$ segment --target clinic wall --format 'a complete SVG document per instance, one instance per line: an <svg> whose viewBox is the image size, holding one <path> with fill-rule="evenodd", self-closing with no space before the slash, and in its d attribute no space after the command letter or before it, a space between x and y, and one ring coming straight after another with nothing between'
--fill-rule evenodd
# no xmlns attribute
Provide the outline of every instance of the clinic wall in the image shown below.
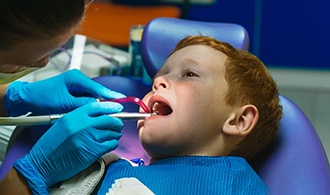
<svg viewBox="0 0 330 195"><path fill-rule="evenodd" d="M330 70L330 62L329 58L330 50L330 1L326 0L320 0L316 1L308 0L281 0L273 1L251 0L218 0L213 5L205 6L194 5L190 7L190 11L187 18L197 20L219 22L230 22L240 24L246 28L250 36L250 51L259 57L267 66L276 67L326 70Z"/></svg>

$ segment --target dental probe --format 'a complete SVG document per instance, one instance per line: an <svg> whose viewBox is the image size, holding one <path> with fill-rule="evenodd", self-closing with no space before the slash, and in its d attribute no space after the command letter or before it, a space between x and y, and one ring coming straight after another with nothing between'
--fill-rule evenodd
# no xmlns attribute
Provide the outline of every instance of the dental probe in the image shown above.
<svg viewBox="0 0 330 195"><path fill-rule="evenodd" d="M65 115L63 114L54 114L52 115L31 116L21 117L0 117L0 125L7 126L22 126L41 125L52 124L54 123L63 116ZM109 116L111 116L124 120L141 120L151 116L151 113L134 113L123 112L119 113L109 114Z"/></svg>
<svg viewBox="0 0 330 195"><path fill-rule="evenodd" d="M119 113L116 113L108 115L111 116L124 120L141 120L146 118L152 115L150 114L152 113L134 113L123 112Z"/></svg>

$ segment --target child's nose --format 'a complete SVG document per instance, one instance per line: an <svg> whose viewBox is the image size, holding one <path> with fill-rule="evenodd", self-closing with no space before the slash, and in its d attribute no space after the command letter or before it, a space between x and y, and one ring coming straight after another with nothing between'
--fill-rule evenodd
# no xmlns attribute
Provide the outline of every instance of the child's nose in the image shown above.
<svg viewBox="0 0 330 195"><path fill-rule="evenodd" d="M169 88L169 83L165 77L166 76L158 76L158 77L154 79L153 85L152 89L153 87L153 91L159 90L160 88L167 89Z"/></svg>

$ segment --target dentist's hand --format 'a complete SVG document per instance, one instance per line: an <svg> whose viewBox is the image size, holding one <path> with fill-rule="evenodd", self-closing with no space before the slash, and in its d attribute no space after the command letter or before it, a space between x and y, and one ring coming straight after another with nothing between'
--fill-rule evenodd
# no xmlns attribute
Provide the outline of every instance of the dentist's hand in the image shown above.
<svg viewBox="0 0 330 195"><path fill-rule="evenodd" d="M88 103L95 102L97 98L103 98L107 99L112 98L118 98L125 97L123 94L115 92L90 79L78 70L72 70L51 78L31 83L17 81L9 85L5 95L5 105L8 115L13 116L17 116L25 114L32 111L34 115L65 113L73 110Z"/></svg>
<svg viewBox="0 0 330 195"><path fill-rule="evenodd" d="M119 104L110 102L97 102L88 104L73 111L67 114L57 121L38 141L27 155L14 163L14 167L26 178L32 190L39 193L44 192L50 187L59 182L67 179L85 169L101 156L110 151L114 150L118 145L118 140L121 136L121 131L123 124L121 120L113 117L108 116L108 114L121 111L123 107Z"/></svg>

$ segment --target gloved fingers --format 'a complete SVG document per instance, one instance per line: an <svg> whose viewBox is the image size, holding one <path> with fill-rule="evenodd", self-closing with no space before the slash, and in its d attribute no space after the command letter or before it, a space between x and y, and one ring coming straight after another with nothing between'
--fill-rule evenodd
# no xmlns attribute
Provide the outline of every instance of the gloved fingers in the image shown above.
<svg viewBox="0 0 330 195"><path fill-rule="evenodd" d="M107 152L109 152L115 150L118 146L118 140L112 139L114 140L103 141L105 142L100 143L100 145L103 149L104 148L103 154L101 155L103 155Z"/></svg>
<svg viewBox="0 0 330 195"><path fill-rule="evenodd" d="M108 114L121 111L122 105L117 103L107 102L94 102L78 108L77 109L66 114L54 124L51 128L53 128L61 130L65 129L66 134L64 135L69 136L81 130L86 129L94 128L102 130L104 129L109 130L109 129L114 130L119 132L123 128L123 124L121 120L113 117L108 116ZM50 132L56 132L54 130Z"/></svg>
<svg viewBox="0 0 330 195"><path fill-rule="evenodd" d="M115 150L118 146L118 140L112 139L114 140L110 140L100 143L98 143L92 148L89 147L88 149L89 151L87 152L96 157L95 160L99 157L103 155L108 152Z"/></svg>
<svg viewBox="0 0 330 195"><path fill-rule="evenodd" d="M113 102L92 102L94 103L87 104L84 106L79 108L79 111L77 108L77 112L84 112L89 116L92 117L94 117L102 115L107 115L112 113L116 113L122 111L123 107L121 104Z"/></svg>
<svg viewBox="0 0 330 195"><path fill-rule="evenodd" d="M121 98L126 97L124 94L114 91L111 90L96 82L89 78L78 70L71 70L73 71L69 71L67 77L68 77L67 81L69 81L70 90L69 90L71 94L76 95L89 94L94 97L99 98L104 98L108 99L113 98Z"/></svg>
<svg viewBox="0 0 330 195"><path fill-rule="evenodd" d="M68 96L72 96L70 97L68 102L71 102L71 104L65 106L72 110L76 108L78 108L85 105L89 103L96 102L98 101L94 98L90 97L75 97L70 95Z"/></svg>
<svg viewBox="0 0 330 195"><path fill-rule="evenodd" d="M120 139L122 135L121 132L109 130L100 130L95 129L84 132L88 135L83 135L85 136L90 137L96 142L100 143L111 140L118 140Z"/></svg>
<svg viewBox="0 0 330 195"><path fill-rule="evenodd" d="M98 137L96 131L91 130L82 133L80 147L85 148L86 152L97 158L98 157L110 151L115 149L118 145L118 140L121 136L121 133L116 132L108 133L111 131L101 133ZM110 137L117 137L114 139L107 139ZM91 131L95 132L91 134Z"/></svg>
<svg viewBox="0 0 330 195"><path fill-rule="evenodd" d="M113 130L119 132L121 131L124 125L122 121L123 120L121 120L117 118L106 115L101 115L103 116L94 117L92 121L91 122L91 126L92 126L97 129L102 130Z"/></svg>

